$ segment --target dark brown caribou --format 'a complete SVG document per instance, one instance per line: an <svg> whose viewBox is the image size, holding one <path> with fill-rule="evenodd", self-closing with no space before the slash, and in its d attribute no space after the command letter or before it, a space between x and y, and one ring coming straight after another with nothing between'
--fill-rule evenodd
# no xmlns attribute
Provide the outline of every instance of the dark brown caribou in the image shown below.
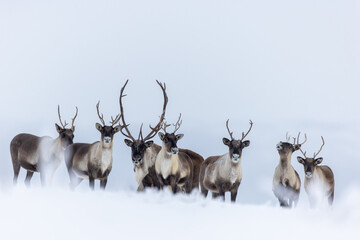
<svg viewBox="0 0 360 240"><path fill-rule="evenodd" d="M149 126L151 130L149 134L143 137L142 130L142 126L141 124L139 135L137 140L133 137L125 121L124 109L123 107L122 98L127 95L124 95L124 91L128 82L127 80L125 84L121 89L119 101L121 116L122 124L124 127L120 132L126 137L128 137L124 141L127 146L131 148L131 158L133 163L135 175L136 180L138 184L138 191L143 191L147 187L151 187L160 188L160 184L157 178L154 167L155 163L156 157L161 148L161 147L155 144L151 139L157 134L160 129L165 116L166 108L168 102L168 98L166 92L166 85L156 81L160 87L163 93L164 100L161 117L159 121L155 127ZM123 131L124 128L126 132Z"/></svg>
<svg viewBox="0 0 360 240"><path fill-rule="evenodd" d="M74 123L78 113L78 110L76 106L76 113L72 121L71 128L66 128L67 124L62 122L60 112L60 106L58 106L58 115L61 126L55 123L56 129L59 135L56 139L46 136L40 137L24 133L18 135L13 138L10 144L10 151L13 165L14 175L13 181L16 185L21 166L27 171L25 182L26 186L30 187L30 181L35 171L36 172L40 172L41 184L44 186L48 180L51 182L53 174L64 159L64 151L67 146L73 143L74 134L75 128Z"/></svg>

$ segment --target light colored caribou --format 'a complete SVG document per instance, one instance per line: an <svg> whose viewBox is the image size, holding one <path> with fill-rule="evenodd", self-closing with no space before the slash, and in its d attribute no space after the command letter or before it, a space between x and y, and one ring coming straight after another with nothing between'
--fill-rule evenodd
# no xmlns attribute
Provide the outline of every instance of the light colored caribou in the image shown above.
<svg viewBox="0 0 360 240"><path fill-rule="evenodd" d="M223 138L223 142L229 149L228 153L220 156L212 156L207 158L204 162L201 167L200 174L200 180L201 192L204 194L205 198L210 190L214 199L219 196L225 200L225 192L231 192L231 201L235 203L237 195L238 188L241 183L242 179L242 169L241 165L242 155L242 150L250 145L250 140L243 141L251 130L254 123L250 120L250 127L246 134L243 131L241 140L237 140L233 138L233 132L230 131L228 124L229 120L226 121L226 126L231 139Z"/></svg>
<svg viewBox="0 0 360 240"><path fill-rule="evenodd" d="M102 113L100 116L99 108L100 100L96 106L98 116L102 124L96 123L96 128L101 134L101 140L91 144L83 143L76 143L67 147L65 154L65 160L70 180L70 186L73 190L84 179L89 179L89 186L93 191L94 187L95 179L100 179L100 188L105 189L110 172L111 172L113 160L113 136L121 129L121 125L114 126L120 121L120 115L116 115L115 119L111 116L111 126L106 125Z"/></svg>
<svg viewBox="0 0 360 240"><path fill-rule="evenodd" d="M127 80L125 84L122 88L120 94L119 103L120 107L122 124L125 127L120 131L124 136L129 138L124 140L126 145L131 148L131 156L134 167L135 177L138 184L138 191L142 191L146 187L153 187L160 188L160 184L157 178L155 171L155 163L156 157L161 148L161 147L155 144L151 139L157 134L160 129L165 116L166 108L168 102L168 98L166 92L166 84L161 84L158 80L157 83L161 89L163 93L164 101L163 106L163 110L159 120L158 124L154 127L149 126L151 130L149 134L144 138L142 132L142 126L141 124L139 135L137 140L133 137L125 121L122 99L125 95L123 93L128 82ZM125 129L126 133L122 130Z"/></svg>
<svg viewBox="0 0 360 240"><path fill-rule="evenodd" d="M294 138L294 144L289 143L290 139L286 133L286 142L279 142L276 147L280 156L280 160L278 165L275 169L273 180L273 184L272 189L275 195L278 199L281 207L289 207L291 208L296 206L299 198L301 182L298 174L291 164L291 157L294 152L300 149L300 148L307 140L305 133L305 139L303 143L299 143L300 133L299 131L296 143L296 138Z"/></svg>
<svg viewBox="0 0 360 240"><path fill-rule="evenodd" d="M324 165L320 166L318 165L322 163L323 159L322 157L316 158L321 151L325 143L323 138L321 135L322 141L322 145L317 153L314 153L314 156L312 158L306 157L306 152L303 152L300 147L300 150L305 158L298 156L297 158L298 162L304 166L305 177L304 186L306 192L308 196L311 207L315 207L322 203L324 197L327 198L329 205L332 205L334 198L334 187L335 183L334 179L334 175L330 167Z"/></svg>
<svg viewBox="0 0 360 240"><path fill-rule="evenodd" d="M161 187L166 186L170 186L174 194L181 188L185 193L189 193L193 190L194 174L194 167L193 162L189 155L183 152L181 152L177 146L177 141L183 138L184 134L175 134L180 127L182 122L181 119L181 113L178 121L174 125L175 129L173 133L167 133L166 129L170 124L163 123L162 130L163 128L164 133L160 132L158 134L162 142L162 147L156 158L155 166L155 170L161 185ZM196 188L196 181L194 184Z"/></svg>
<svg viewBox="0 0 360 240"><path fill-rule="evenodd" d="M25 182L26 186L30 187L30 181L35 171L36 172L40 172L41 184L44 186L48 180L51 182L53 174L64 159L64 151L67 146L73 143L74 134L75 128L74 123L78 113L78 109L76 106L76 113L72 121L71 128L66 128L67 124L62 122L60 112L60 106L58 106L58 114L61 126L55 123L56 129L59 135L56 139L47 136L41 137L23 133L15 136L10 143L10 151L13 165L14 175L13 181L16 185L21 166L27 171Z"/></svg>

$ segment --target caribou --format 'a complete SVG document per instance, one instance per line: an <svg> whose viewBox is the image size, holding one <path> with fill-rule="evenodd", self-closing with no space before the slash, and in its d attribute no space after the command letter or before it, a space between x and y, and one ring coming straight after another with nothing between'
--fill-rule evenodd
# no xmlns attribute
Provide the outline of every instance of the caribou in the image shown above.
<svg viewBox="0 0 360 240"><path fill-rule="evenodd" d="M161 187L166 186L170 186L174 194L178 192L179 189L182 189L185 193L189 193L193 190L194 167L192 159L184 152L180 152L177 146L177 141L183 138L184 134L175 134L182 124L181 113L178 121L174 125L175 129L172 133L168 133L166 129L170 124L163 123L162 126L164 133L160 132L158 134L162 142L162 147L156 158L155 166L155 170L161 185Z"/></svg>
<svg viewBox="0 0 360 240"><path fill-rule="evenodd" d="M56 170L64 158L64 151L67 146L73 143L74 134L75 128L74 123L78 113L78 109L76 106L76 113L73 119L72 118L71 128L65 128L68 124L65 120L64 124L61 119L60 108L58 104L58 115L61 126L55 123L56 130L59 134L56 139L47 136L39 137L34 135L23 133L18 135L13 138L10 144L10 150L14 173L13 183L16 184L21 167L23 167L27 172L25 180L25 184L28 188L30 185L30 181L34 173L35 172L39 172L42 186L45 186L47 181L51 181Z"/></svg>
<svg viewBox="0 0 360 240"><path fill-rule="evenodd" d="M242 169L241 164L242 150L250 145L250 140L244 140L250 132L254 123L250 119L250 127L246 133L242 132L242 137L240 140L236 140L233 136L233 132L231 132L228 125L229 119L226 122L226 127L230 136L231 140L227 138L222 138L223 142L229 149L228 153L224 154L220 156L212 156L207 158L204 162L201 167L200 174L200 184L202 193L206 198L208 191L212 191L212 197L215 198L220 196L225 201L225 192L231 192L231 201L235 202L237 197L238 189L241 183L242 179Z"/></svg>
<svg viewBox="0 0 360 240"><path fill-rule="evenodd" d="M316 158L319 154L325 144L324 138L321 136L322 141L322 145L317 153L314 153L312 158L307 157L305 152L300 148L301 153L303 154L304 158L298 156L297 158L298 162L304 166L305 177L304 186L306 192L308 196L311 207L316 207L322 201L324 197L328 199L328 203L331 207L334 197L334 187L335 183L334 179L334 175L330 167L324 165L320 166L318 165L322 163L323 159L322 157Z"/></svg>
<svg viewBox="0 0 360 240"><path fill-rule="evenodd" d="M94 191L95 179L99 179L101 189L105 189L110 172L111 172L113 160L113 140L115 133L119 132L123 128L119 125L115 126L120 120L120 115L117 115L115 118L111 117L110 126L106 125L102 114L100 115L99 107L100 101L99 101L96 106L98 116L102 124L96 123L95 127L101 134L101 140L91 144L83 143L76 143L71 145L66 148L65 157L65 161L70 179L70 185L71 189L75 189L80 184L83 179L89 179L89 186Z"/></svg>
<svg viewBox="0 0 360 240"><path fill-rule="evenodd" d="M151 130L149 134L143 137L142 130L142 126L141 124L139 135L137 140L133 137L128 127L129 125L125 123L124 110L122 100L124 96L124 90L128 82L128 79L125 84L122 88L120 94L119 102L120 108L122 125L124 126L120 132L128 139L123 139L126 145L131 148L131 157L134 169L135 175L136 180L138 184L138 191L143 191L147 187L151 187L160 188L160 184L156 175L155 170L155 162L157 154L160 152L161 147L155 144L151 139L158 133L160 129L165 116L166 108L168 102L168 98L166 92L166 83L162 84L158 81L156 81L160 87L163 93L164 100L162 113L159 121L155 127L149 126ZM125 131L124 133L123 128Z"/></svg>
<svg viewBox="0 0 360 240"><path fill-rule="evenodd" d="M273 178L273 184L272 189L275 195L278 199L281 207L291 208L296 206L299 198L301 182L298 174L291 164L291 157L293 153L301 148L301 147L307 140L306 133L304 142L300 143L299 144L300 132L299 133L296 140L294 137L294 144L290 143L290 137L286 133L286 142L279 142L276 147L280 156L280 160L278 165L275 169L275 172Z"/></svg>

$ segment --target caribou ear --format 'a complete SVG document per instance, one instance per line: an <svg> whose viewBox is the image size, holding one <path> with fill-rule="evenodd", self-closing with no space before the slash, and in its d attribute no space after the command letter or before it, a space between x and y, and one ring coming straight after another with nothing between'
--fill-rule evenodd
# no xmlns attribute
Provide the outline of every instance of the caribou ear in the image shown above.
<svg viewBox="0 0 360 240"><path fill-rule="evenodd" d="M130 147L132 147L133 143L132 141L128 139L124 139L125 144Z"/></svg>
<svg viewBox="0 0 360 240"><path fill-rule="evenodd" d="M164 140L165 136L162 132L159 132L158 135L162 142Z"/></svg>
<svg viewBox="0 0 360 240"><path fill-rule="evenodd" d="M103 128L101 124L97 123L96 124L96 129L101 132Z"/></svg>
<svg viewBox="0 0 360 240"><path fill-rule="evenodd" d="M57 124L55 122L55 126L58 133L61 133L63 129Z"/></svg>
<svg viewBox="0 0 360 240"><path fill-rule="evenodd" d="M226 138L221 139L223 140L223 142L226 146L230 146L230 140Z"/></svg>
<svg viewBox="0 0 360 240"><path fill-rule="evenodd" d="M154 142L152 141L147 141L146 143L145 141L145 146L148 148L152 146Z"/></svg>
<svg viewBox="0 0 360 240"><path fill-rule="evenodd" d="M116 133L120 131L121 127L122 126L118 125L114 128L113 129L113 133Z"/></svg>
<svg viewBox="0 0 360 240"><path fill-rule="evenodd" d="M301 145L299 144L294 144L293 148L294 146L294 151L296 151L300 149L301 147Z"/></svg>
<svg viewBox="0 0 360 240"><path fill-rule="evenodd" d="M248 140L244 141L243 144L244 148L249 146L250 145L250 141Z"/></svg>
<svg viewBox="0 0 360 240"><path fill-rule="evenodd" d="M315 158L314 164L316 165L321 164L321 163L323 160L323 158L321 157L316 159Z"/></svg>
<svg viewBox="0 0 360 240"><path fill-rule="evenodd" d="M183 138L184 136L184 134L179 134L177 135L176 136L176 140L179 140Z"/></svg>
<svg viewBox="0 0 360 240"><path fill-rule="evenodd" d="M305 163L305 159L301 158L303 157L298 156L297 159L300 164L304 164Z"/></svg>

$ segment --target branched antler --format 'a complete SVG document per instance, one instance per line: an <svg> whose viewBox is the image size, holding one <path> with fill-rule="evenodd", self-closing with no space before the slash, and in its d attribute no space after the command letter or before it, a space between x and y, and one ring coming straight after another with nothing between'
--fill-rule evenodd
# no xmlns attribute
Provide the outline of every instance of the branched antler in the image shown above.
<svg viewBox="0 0 360 240"><path fill-rule="evenodd" d="M76 107L76 113L73 119L72 120L72 128L74 128L74 123L76 118L78 114L78 107Z"/></svg>
<svg viewBox="0 0 360 240"><path fill-rule="evenodd" d="M300 133L299 131L297 138L297 142L296 142L299 146L299 149L304 156L306 158L307 158L306 155L306 150L304 153L301 148L301 147L307 140L307 136L308 135L304 134L305 138L304 142L300 143L299 144L299 139L301 131ZM295 142L293 143L295 144Z"/></svg>
<svg viewBox="0 0 360 240"><path fill-rule="evenodd" d="M233 132L231 132L228 125L229 119L226 121L226 127L231 138L231 140L234 140L233 136Z"/></svg>
<svg viewBox="0 0 360 240"><path fill-rule="evenodd" d="M175 129L173 133L174 135L176 132L180 127L182 123L181 116L181 112L179 116L179 117L176 123L172 125L176 128Z"/></svg>
<svg viewBox="0 0 360 240"><path fill-rule="evenodd" d="M135 141L135 139L131 134L128 128L129 124L126 124L124 116L123 104L122 103L122 98L126 96L126 95L123 94L125 88L128 83L129 80L127 80L122 88L121 88L119 100L120 109L120 113L123 127L122 127L120 131L125 137L129 138L133 141ZM126 133L123 132L123 129L127 130L126 131Z"/></svg>
<svg viewBox="0 0 360 240"><path fill-rule="evenodd" d="M171 126L171 124L167 124L164 120L161 127L161 129L165 132L163 133L167 133L166 128L170 126Z"/></svg>
<svg viewBox="0 0 360 240"><path fill-rule="evenodd" d="M100 115L99 108L100 100L99 100L96 106L97 110L97 113L99 118L103 125L104 126L105 126L105 122L103 118L103 114Z"/></svg>
<svg viewBox="0 0 360 240"><path fill-rule="evenodd" d="M61 119L60 108L59 104L58 106L58 114L60 123L64 129L68 124L68 122L67 124L65 120L64 124L65 123L64 125Z"/></svg>
<svg viewBox="0 0 360 240"><path fill-rule="evenodd" d="M320 146L320 150L316 153L314 153L314 160L315 158L321 151L325 143L323 136L321 136L322 142L323 142L321 148Z"/></svg>
<svg viewBox="0 0 360 240"><path fill-rule="evenodd" d="M157 83L160 87L162 89L164 98L163 111L160 117L160 119L158 123L155 127L151 127L151 125L149 125L151 132L144 138L143 139L142 130L142 126L144 125L141 125L138 139L144 141L146 141L154 137L161 128L162 126L165 115L167 103L168 103L168 97L166 93L166 85L165 83L163 84L156 80ZM120 118L122 121L122 126L121 132L124 136L129 138L133 141L135 141L135 139L131 134L129 129L128 128L129 124L126 124L124 115L124 111L122 102L122 98L127 96L123 94L126 86L129 80L128 79L122 88L121 88L119 101L120 109ZM122 129L125 129L126 133L122 131Z"/></svg>
<svg viewBox="0 0 360 240"><path fill-rule="evenodd" d="M161 84L157 79L156 81L158 85L159 85L162 90L164 99L163 108L162 115L161 113L160 119L158 123L155 127L151 127L151 125L149 125L151 131L144 139L144 141L146 141L154 137L160 130L165 117L166 109L168 101L168 97L166 93L166 85L165 83Z"/></svg>
<svg viewBox="0 0 360 240"><path fill-rule="evenodd" d="M245 135L243 131L242 133L242 137L240 141L244 140L247 135L248 135L252 128L253 124L253 123L250 119L250 127L246 134Z"/></svg>

